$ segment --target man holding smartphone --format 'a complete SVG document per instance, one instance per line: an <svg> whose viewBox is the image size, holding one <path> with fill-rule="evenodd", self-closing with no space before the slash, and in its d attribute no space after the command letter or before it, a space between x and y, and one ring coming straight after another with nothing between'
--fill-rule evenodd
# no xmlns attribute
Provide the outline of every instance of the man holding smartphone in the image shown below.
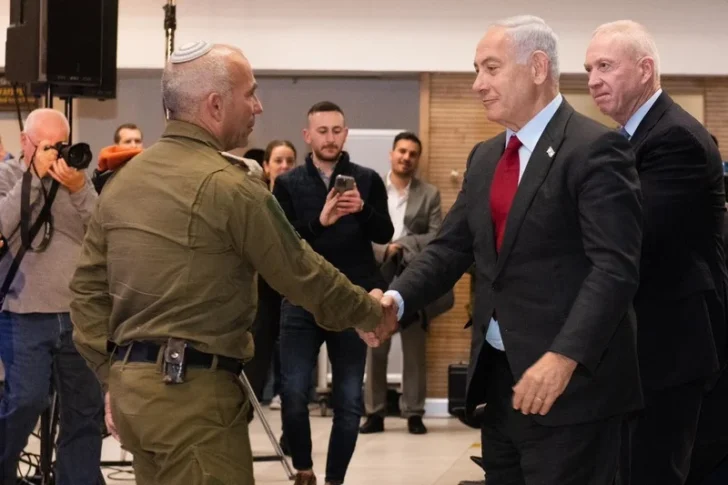
<svg viewBox="0 0 728 485"><path fill-rule="evenodd" d="M308 112L308 126L303 131L304 140L312 148L304 164L277 178L273 191L291 224L312 247L356 284L370 291L375 288L386 289L386 284L378 270L371 243L387 244L395 232L388 212L387 193L383 180L375 171L353 163L343 148L348 133L343 112L336 104L326 101L315 104ZM316 485L316 478L313 471L308 403L311 378L321 344L326 342L333 373L332 405L334 416L326 468L326 485L342 484L356 444L362 409L362 388L366 359L366 346L354 330L331 332L318 327L309 312L284 300L281 311L281 331L280 335L283 427L294 465L298 472L294 485Z"/></svg>

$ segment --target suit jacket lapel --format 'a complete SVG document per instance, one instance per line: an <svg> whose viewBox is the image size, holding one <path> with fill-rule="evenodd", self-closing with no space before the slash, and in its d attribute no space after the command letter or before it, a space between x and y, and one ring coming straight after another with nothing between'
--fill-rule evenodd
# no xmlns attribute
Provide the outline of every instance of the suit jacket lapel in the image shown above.
<svg viewBox="0 0 728 485"><path fill-rule="evenodd" d="M404 219L404 225L411 233L410 228L423 202L424 193L421 189L422 186L420 182L417 178L413 178L410 185Z"/></svg>
<svg viewBox="0 0 728 485"><path fill-rule="evenodd" d="M495 272L498 273L503 266L514 244L516 237L534 197L548 174L552 163L564 138L566 124L575 110L564 100L548 124L529 159L526 169L519 184L507 219L503 243L499 254Z"/></svg>
<svg viewBox="0 0 728 485"><path fill-rule="evenodd" d="M664 90L642 120L630 140L634 148L639 147L644 141L648 135L665 113L674 103L672 99Z"/></svg>

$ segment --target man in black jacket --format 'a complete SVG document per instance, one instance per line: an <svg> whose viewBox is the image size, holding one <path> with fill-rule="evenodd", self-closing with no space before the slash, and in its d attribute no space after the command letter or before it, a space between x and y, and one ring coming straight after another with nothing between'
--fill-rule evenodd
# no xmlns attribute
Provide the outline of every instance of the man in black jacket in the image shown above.
<svg viewBox="0 0 728 485"><path fill-rule="evenodd" d="M659 56L653 39L643 26L631 21L618 21L600 26L595 32L586 53L585 66L589 75L589 90L600 110L620 124L620 131L630 142L635 152L644 202L643 233L639 288L634 301L638 327L637 344L646 408L634 419L631 446L625 446L624 452L631 460L631 483L635 485L683 485L688 472L706 384L713 379L725 357L726 297L726 268L722 237L724 206L723 168L718 150L701 123L680 107L660 86Z"/></svg>
<svg viewBox="0 0 728 485"><path fill-rule="evenodd" d="M375 171L352 163L343 148L348 131L341 108L331 102L321 102L313 106L308 112L308 127L303 132L305 141L312 149L304 164L278 178L273 192L296 231L317 251L355 283L369 290L386 287L373 254L372 243L386 244L391 240L394 230L388 211L387 194L383 181ZM366 347L354 330L341 332L328 331L318 327L309 312L284 300L281 309L281 331L280 336L283 426L290 450L294 467L298 470L295 485L312 485L316 483L312 462L308 399L311 377L320 346L326 342L333 373L333 387L332 404L334 416L326 468L326 484L342 484L356 444L362 407L362 387L366 358ZM334 187L338 175L352 177L355 182L353 189L339 193Z"/></svg>

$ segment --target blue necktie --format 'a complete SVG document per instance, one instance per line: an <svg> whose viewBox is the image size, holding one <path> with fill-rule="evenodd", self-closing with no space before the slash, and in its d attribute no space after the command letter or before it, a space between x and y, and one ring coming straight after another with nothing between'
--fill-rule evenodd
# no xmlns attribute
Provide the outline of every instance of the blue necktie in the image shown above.
<svg viewBox="0 0 728 485"><path fill-rule="evenodd" d="M631 136L624 127L623 125L618 131L620 134L629 140L631 139Z"/></svg>

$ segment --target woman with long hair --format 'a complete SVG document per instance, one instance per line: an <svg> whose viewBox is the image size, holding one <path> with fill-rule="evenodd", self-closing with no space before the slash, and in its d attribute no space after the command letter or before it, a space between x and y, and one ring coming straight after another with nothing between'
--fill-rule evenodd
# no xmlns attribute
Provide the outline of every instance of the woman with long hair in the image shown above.
<svg viewBox="0 0 728 485"><path fill-rule="evenodd" d="M271 361L273 361L274 375L273 404L280 405L279 391L280 385L280 360L277 350L277 343L280 330L280 318L281 296L273 289L259 275L258 282L258 309L253 328L255 351L254 358L245 366L245 371L257 398L261 400L268 375ZM289 171L295 167L297 154L294 146L289 140L273 140L266 147L262 165L270 190L272 190L277 177Z"/></svg>

